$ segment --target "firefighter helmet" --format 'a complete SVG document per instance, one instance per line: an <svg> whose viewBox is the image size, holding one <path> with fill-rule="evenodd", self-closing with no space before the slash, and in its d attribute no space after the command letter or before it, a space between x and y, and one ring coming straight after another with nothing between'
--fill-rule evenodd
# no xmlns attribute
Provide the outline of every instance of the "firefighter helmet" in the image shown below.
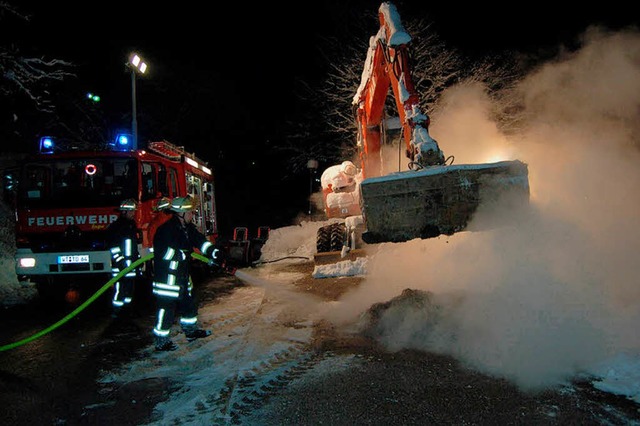
<svg viewBox="0 0 640 426"><path fill-rule="evenodd" d="M171 201L170 210L180 213L192 211L196 208L196 204L194 199L189 196L184 197L176 197Z"/></svg>
<svg viewBox="0 0 640 426"><path fill-rule="evenodd" d="M163 197L159 199L156 206L156 210L158 211L162 211L170 207L171 206L171 202L168 197Z"/></svg>
<svg viewBox="0 0 640 426"><path fill-rule="evenodd" d="M119 206L120 211L135 211L137 208L137 202L133 199L127 199L121 202L120 207Z"/></svg>

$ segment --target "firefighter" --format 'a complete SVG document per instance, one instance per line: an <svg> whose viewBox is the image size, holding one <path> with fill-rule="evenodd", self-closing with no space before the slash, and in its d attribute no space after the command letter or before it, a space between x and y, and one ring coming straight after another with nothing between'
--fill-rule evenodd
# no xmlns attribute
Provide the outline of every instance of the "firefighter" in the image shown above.
<svg viewBox="0 0 640 426"><path fill-rule="evenodd" d="M115 277L121 271L129 266L139 258L138 244L139 234L136 223L134 219L137 206L137 202L132 199L127 199L122 202L119 208L120 212L119 218L110 225L108 229L108 233L110 240L109 246L112 258L112 275ZM114 289L112 301L112 316L116 318L120 317L124 309L128 308L132 301L137 273L136 269L128 272L114 284Z"/></svg>
<svg viewBox="0 0 640 426"><path fill-rule="evenodd" d="M175 197L171 202L169 209L172 213L172 217L158 228L153 241L154 259L154 270L153 293L157 301L157 317L153 332L155 336L155 350L160 351L171 351L177 349L177 345L170 339L170 333L176 314L180 314L180 325L188 341L206 337L210 335L210 331L199 328L197 322L197 305L192 292L192 283L189 273L191 254L195 247L199 249L202 255L211 258L210 265L223 265L223 253L201 233L197 229L192 222L194 211L196 207L194 198L188 197Z"/></svg>
<svg viewBox="0 0 640 426"><path fill-rule="evenodd" d="M161 197L158 201L154 209L157 213L150 222L148 227L147 234L148 241L149 245L153 245L153 240L158 227L168 220L172 215L169 210L170 204L170 199L166 197Z"/></svg>

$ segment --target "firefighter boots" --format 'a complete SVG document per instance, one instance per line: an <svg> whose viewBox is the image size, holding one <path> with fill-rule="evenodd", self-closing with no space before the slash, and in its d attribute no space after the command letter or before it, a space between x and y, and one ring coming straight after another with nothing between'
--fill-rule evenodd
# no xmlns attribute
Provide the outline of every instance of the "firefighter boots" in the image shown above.
<svg viewBox="0 0 640 426"><path fill-rule="evenodd" d="M187 341L191 342L197 339L203 338L207 337L211 335L211 331L210 330L198 329L186 329L184 330Z"/></svg>
<svg viewBox="0 0 640 426"><path fill-rule="evenodd" d="M173 341L172 341L167 337L161 337L157 336L156 339L155 350L158 351L173 351L179 348L178 347Z"/></svg>

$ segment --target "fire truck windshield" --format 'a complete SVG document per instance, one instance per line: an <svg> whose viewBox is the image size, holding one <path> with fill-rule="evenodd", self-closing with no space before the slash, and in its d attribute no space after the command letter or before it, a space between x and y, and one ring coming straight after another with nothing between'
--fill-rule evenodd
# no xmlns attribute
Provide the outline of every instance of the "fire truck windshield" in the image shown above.
<svg viewBox="0 0 640 426"><path fill-rule="evenodd" d="M125 198L137 198L138 184L138 167L135 159L127 158L97 158L56 159L25 163L19 185L19 194L18 201L22 207L31 208L97 207L116 206Z"/></svg>

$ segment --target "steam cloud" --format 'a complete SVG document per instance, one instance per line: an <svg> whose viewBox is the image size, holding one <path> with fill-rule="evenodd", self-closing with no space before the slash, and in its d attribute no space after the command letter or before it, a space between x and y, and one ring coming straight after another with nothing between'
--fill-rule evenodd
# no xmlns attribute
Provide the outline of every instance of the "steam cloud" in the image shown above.
<svg viewBox="0 0 640 426"><path fill-rule="evenodd" d="M365 283L344 298L329 315L335 323L349 323L375 303L389 300L408 288L430 291L439 310L436 317L420 312L398 311L383 317L381 340L391 349L414 348L450 354L478 370L509 379L530 390L559 383L610 355L626 350L639 352L640 252L640 61L640 33L632 30L614 33L592 28L585 33L582 49L543 65L520 82L518 87L528 126L516 135L503 135L489 118L492 104L481 86L468 85L452 88L444 95L442 112L432 119L431 133L447 156L454 153L458 164L496 161L492 156L505 153L528 164L531 192L531 209L520 213L518 224L484 232L464 232L447 237L396 244L382 244L370 263ZM480 211L474 221L478 223L509 212Z"/></svg>

